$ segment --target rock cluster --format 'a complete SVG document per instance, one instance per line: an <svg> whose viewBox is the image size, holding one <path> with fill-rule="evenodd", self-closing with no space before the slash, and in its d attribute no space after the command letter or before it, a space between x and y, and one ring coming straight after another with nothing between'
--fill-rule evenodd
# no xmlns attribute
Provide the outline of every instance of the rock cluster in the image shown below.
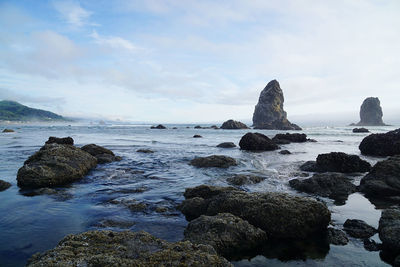
<svg viewBox="0 0 400 267"><path fill-rule="evenodd" d="M399 129L385 133L379 134L372 134L368 136L363 139L359 146L361 153L365 155L376 156L391 156L400 154L400 129Z"/></svg>
<svg viewBox="0 0 400 267"><path fill-rule="evenodd" d="M232 120L227 120L229 121L224 122L220 128L223 129L248 129L249 127L245 124L241 122Z"/></svg>

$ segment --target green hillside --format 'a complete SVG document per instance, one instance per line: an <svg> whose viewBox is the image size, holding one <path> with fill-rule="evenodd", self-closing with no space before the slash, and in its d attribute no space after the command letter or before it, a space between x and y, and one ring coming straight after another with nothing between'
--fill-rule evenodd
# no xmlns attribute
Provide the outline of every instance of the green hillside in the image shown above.
<svg viewBox="0 0 400 267"><path fill-rule="evenodd" d="M56 114L48 111L37 109L31 108L18 103L19 102L3 100L5 101L0 101L0 120L17 121L28 121L32 120L49 121L62 121L66 119L61 116Z"/></svg>

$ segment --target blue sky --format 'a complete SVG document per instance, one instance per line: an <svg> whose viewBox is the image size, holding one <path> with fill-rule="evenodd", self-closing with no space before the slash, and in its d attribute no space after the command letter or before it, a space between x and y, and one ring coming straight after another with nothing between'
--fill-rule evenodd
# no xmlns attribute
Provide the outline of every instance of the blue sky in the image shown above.
<svg viewBox="0 0 400 267"><path fill-rule="evenodd" d="M99 1L0 1L0 99L12 99L31 106L48 109L63 115L154 122L199 122L222 121L229 119L250 120L260 92L271 79L278 79L284 92L286 109L291 120L304 120L341 118L350 122L358 120L359 107L365 97L378 96L383 106L384 118L394 122L400 112L398 101L400 94L400 1L354 0L319 1L315 0L247 1L189 1L153 0L141 1L131 0Z"/></svg>

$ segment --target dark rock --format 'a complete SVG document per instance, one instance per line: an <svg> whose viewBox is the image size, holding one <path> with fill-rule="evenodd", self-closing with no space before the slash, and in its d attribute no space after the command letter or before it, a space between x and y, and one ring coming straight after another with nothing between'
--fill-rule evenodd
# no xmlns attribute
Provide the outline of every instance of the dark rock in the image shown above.
<svg viewBox="0 0 400 267"><path fill-rule="evenodd" d="M232 120L227 120L229 121L224 122L220 128L223 129L248 129L249 127L245 124L241 122Z"/></svg>
<svg viewBox="0 0 400 267"><path fill-rule="evenodd" d="M341 230L330 227L329 226L327 235L328 237L328 241L330 244L337 245L346 245L349 241L349 240L344 232Z"/></svg>
<svg viewBox="0 0 400 267"><path fill-rule="evenodd" d="M381 217L379 221L379 236L382 242L382 248L397 255L400 253L400 210L396 209L388 209L383 211Z"/></svg>
<svg viewBox="0 0 400 267"><path fill-rule="evenodd" d="M146 210L148 206L146 203L142 202L138 202L137 200L133 199L126 199L123 198L119 199L113 199L109 201L108 202L108 203L116 205L121 205L126 207L133 212L142 212Z"/></svg>
<svg viewBox="0 0 400 267"><path fill-rule="evenodd" d="M264 193L248 193L232 187L221 187L207 186L203 185L198 187L187 189L185 193L186 200L178 207L189 221L197 218L202 215L207 215L211 216L221 213L230 213L247 221L254 226L260 228L266 232L268 236L281 239L290 238L296 239L300 238L304 238L312 234L325 232L330 220L330 213L326 206L322 203L309 198L293 196L283 193L272 192Z"/></svg>
<svg viewBox="0 0 400 267"><path fill-rule="evenodd" d="M337 200L346 200L349 194L356 192L356 187L348 178L341 174L335 173L327 173L325 174L316 174L309 178L301 180L299 179L294 179L289 181L290 186L295 189L299 191L314 194L321 196L326 197Z"/></svg>
<svg viewBox="0 0 400 267"><path fill-rule="evenodd" d="M97 158L97 161L99 164L108 163L115 161L119 161L122 159L119 157L114 155L114 153L110 150L100 146L93 144L89 144L87 145L86 145L81 148L82 150L87 152L93 156Z"/></svg>
<svg viewBox="0 0 400 267"><path fill-rule="evenodd" d="M5 129L1 132L5 133L9 133L16 132L14 130L10 129Z"/></svg>
<svg viewBox="0 0 400 267"><path fill-rule="evenodd" d="M224 148L233 148L237 146L232 142L222 142L224 143L219 143L221 144L217 145L217 147Z"/></svg>
<svg viewBox="0 0 400 267"><path fill-rule="evenodd" d="M3 180L0 180L0 192L3 191L7 190L10 186L11 188L11 183L7 182Z"/></svg>
<svg viewBox="0 0 400 267"><path fill-rule="evenodd" d="M307 139L308 142L310 142L314 143L319 142L317 140L313 139Z"/></svg>
<svg viewBox="0 0 400 267"><path fill-rule="evenodd" d="M219 127L215 125L213 125L209 128L215 129L219 129Z"/></svg>
<svg viewBox="0 0 400 267"><path fill-rule="evenodd" d="M195 244L200 244L211 245L217 252L219 254L223 256L227 256L245 251L249 251L256 248L266 241L267 237L266 232L253 226L246 221L229 213L220 213L214 216L207 216L203 215L196 219L190 222L184 232L185 239Z"/></svg>
<svg viewBox="0 0 400 267"><path fill-rule="evenodd" d="M372 236L376 233L377 233L377 230L373 227L364 222L365 221L354 219L347 219L344 224L343 226L346 233L353 237L358 238L368 238Z"/></svg>
<svg viewBox="0 0 400 267"><path fill-rule="evenodd" d="M154 153L154 151L149 149L140 149L135 152L144 153Z"/></svg>
<svg viewBox="0 0 400 267"><path fill-rule="evenodd" d="M173 127L172 129L179 129L177 127Z"/></svg>
<svg viewBox="0 0 400 267"><path fill-rule="evenodd" d="M197 129L201 129L203 128L199 125L198 125L193 128Z"/></svg>
<svg viewBox="0 0 400 267"><path fill-rule="evenodd" d="M317 166L316 161L308 161L306 162L300 166L300 170L310 172L316 172L318 171L318 167Z"/></svg>
<svg viewBox="0 0 400 267"><path fill-rule="evenodd" d="M355 125L362 126L384 126L387 124L384 124L382 119L383 115L382 109L380 105L380 102L378 98L370 97L364 100L361 106L360 111L360 122Z"/></svg>
<svg viewBox="0 0 400 267"><path fill-rule="evenodd" d="M260 133L253 133L249 132L242 137L239 143L240 148L244 150L257 151L270 151L275 150L279 148L271 139L264 135Z"/></svg>
<svg viewBox="0 0 400 267"><path fill-rule="evenodd" d="M49 137L48 141L45 142L45 144L50 144L54 143L59 144L72 145L74 144L74 140L70 137L59 138L57 137Z"/></svg>
<svg viewBox="0 0 400 267"><path fill-rule="evenodd" d="M221 155L211 155L213 156L203 157L198 157L192 160L191 160L190 164L196 167L210 167L227 168L231 166L236 166L237 164L236 160L230 157Z"/></svg>
<svg viewBox="0 0 400 267"><path fill-rule="evenodd" d="M359 146L361 153L365 155L376 156L391 156L400 154L400 129L399 129L385 133L379 134L372 134L368 136L363 139Z"/></svg>
<svg viewBox="0 0 400 267"><path fill-rule="evenodd" d="M375 164L375 165L368 174L361 179L360 184L360 191L365 193L367 197L382 198L386 198L394 196L400 196L400 156L393 156L386 160L381 161Z"/></svg>
<svg viewBox="0 0 400 267"><path fill-rule="evenodd" d="M160 124L156 126L151 126L151 129L166 129L166 127L164 125Z"/></svg>
<svg viewBox="0 0 400 267"><path fill-rule="evenodd" d="M266 129L289 130L301 130L301 128L295 124L290 123L287 118L287 115L283 108L284 99L282 91L279 84L276 80L273 80L267 84L267 85L262 91L261 93L253 115L253 124L256 129Z"/></svg>
<svg viewBox="0 0 400 267"><path fill-rule="evenodd" d="M271 139L276 143L281 144L280 142L284 141L300 143L305 142L307 142L307 135L305 134L295 133L293 134L288 133L284 134L277 134Z"/></svg>
<svg viewBox="0 0 400 267"><path fill-rule="evenodd" d="M351 131L354 133L367 133L370 131L368 129L364 128L355 128Z"/></svg>
<svg viewBox="0 0 400 267"><path fill-rule="evenodd" d="M281 150L279 153L283 155L287 155L292 154L290 151L286 150Z"/></svg>
<svg viewBox="0 0 400 267"><path fill-rule="evenodd" d="M27 266L31 267L46 266L135 266L232 266L227 260L217 255L215 251L211 246L193 244L188 241L182 242L170 243L154 237L146 232L137 232L125 231L121 232L105 231L90 231L79 234L66 236L54 249L42 253L35 254L28 262Z"/></svg>
<svg viewBox="0 0 400 267"><path fill-rule="evenodd" d="M377 243L373 240L367 238L363 240L364 248L369 251L377 251L381 250L382 244L378 243Z"/></svg>
<svg viewBox="0 0 400 267"><path fill-rule="evenodd" d="M194 138L202 138L202 136L201 135L197 135L197 134L192 137Z"/></svg>
<svg viewBox="0 0 400 267"><path fill-rule="evenodd" d="M49 144L44 146L37 152L26 160L23 167L19 168L17 176L18 186L23 187L31 187L35 188L42 187L49 187L63 185L80 179L96 166L97 162L96 158L92 156L88 153L80 149L70 145Z"/></svg>
<svg viewBox="0 0 400 267"><path fill-rule="evenodd" d="M265 180L267 178L263 177L251 175L247 175L239 174L237 175L235 175L232 177L227 178L227 182L230 184L239 186L247 184L254 184L259 183Z"/></svg>
<svg viewBox="0 0 400 267"><path fill-rule="evenodd" d="M345 173L362 172L366 172L370 170L371 166L367 161L360 159L360 157L356 155L349 155L342 152L330 152L332 153L322 154L318 155L315 165L308 161L299 168L304 171L327 172L338 172Z"/></svg>

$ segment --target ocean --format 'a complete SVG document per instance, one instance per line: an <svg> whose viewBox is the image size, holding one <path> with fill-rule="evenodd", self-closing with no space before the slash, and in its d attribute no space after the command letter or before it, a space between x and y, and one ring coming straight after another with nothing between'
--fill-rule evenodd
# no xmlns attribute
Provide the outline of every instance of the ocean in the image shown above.
<svg viewBox="0 0 400 267"><path fill-rule="evenodd" d="M0 179L10 182L12 187L0 193L0 266L24 266L31 255L53 248L66 235L96 229L146 231L157 237L171 241L182 240L187 221L175 207L184 199L183 193L186 188L204 184L227 186L226 178L233 174L252 174L267 177L262 183L242 187L248 192L280 191L296 195L308 196L290 189L287 182L302 175L298 167L307 160L314 160L320 153L341 152L358 155L372 164L383 158L361 156L358 146L367 133L352 133L353 127L316 127L304 128L303 133L319 142L295 143L280 146L293 154L282 155L277 151L257 153L242 151L237 147L232 149L216 148L217 143L232 142L238 145L240 138L249 131L262 133L270 137L285 131L263 130L234 130L194 129L193 125L168 125L166 130L150 129L150 125L59 125L55 126L41 125L0 125L0 130L11 127L16 133L0 133ZM122 161L99 165L83 179L68 186L40 194L19 190L15 176L25 160L42 146L49 136L65 137L71 135L77 147L92 143L109 148L117 155L122 157ZM230 260L236 266L388 266L381 259L378 252L369 252L364 249L362 240L351 238L347 246L326 246L306 240L301 243L288 246L284 244L261 249L253 254ZM333 223L340 228L346 219L360 219L377 228L381 212L361 194L353 193L344 205L322 197L331 211ZM206 168L195 168L187 163L196 156L207 156L213 154L230 156L238 160L239 165L228 169ZM393 126L369 127L371 133L382 133L398 128ZM140 209L132 210L123 204L128 203L141 203ZM154 153L138 153L137 149L152 149ZM352 176L354 182L357 186L362 176ZM203 138L192 138L197 133ZM373 239L380 240L376 234Z"/></svg>

